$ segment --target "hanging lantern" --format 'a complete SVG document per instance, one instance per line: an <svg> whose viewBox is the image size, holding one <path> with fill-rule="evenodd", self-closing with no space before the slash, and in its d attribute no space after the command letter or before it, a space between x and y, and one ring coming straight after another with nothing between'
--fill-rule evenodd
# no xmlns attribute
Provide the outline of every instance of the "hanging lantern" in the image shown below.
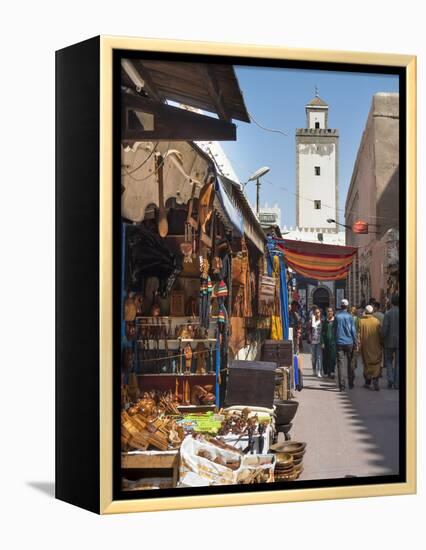
<svg viewBox="0 0 426 550"><path fill-rule="evenodd" d="M368 234L368 223L364 221L360 220L358 220L353 223L352 227L352 231L357 234Z"/></svg>

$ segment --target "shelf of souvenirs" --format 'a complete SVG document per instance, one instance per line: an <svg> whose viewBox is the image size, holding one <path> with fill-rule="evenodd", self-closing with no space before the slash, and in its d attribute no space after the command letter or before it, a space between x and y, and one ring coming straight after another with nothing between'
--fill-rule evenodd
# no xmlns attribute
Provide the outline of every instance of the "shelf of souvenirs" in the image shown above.
<svg viewBox="0 0 426 550"><path fill-rule="evenodd" d="M167 377L165 376L172 377L215 377L217 373L213 372L199 373L200 374L189 372L191 373L184 373L186 372L179 373L175 372L177 373L146 373L138 374L135 376L140 377Z"/></svg>
<svg viewBox="0 0 426 550"><path fill-rule="evenodd" d="M178 404L177 409L182 412L189 412L193 411L195 412L214 411L216 407L215 403L211 405L179 405Z"/></svg>
<svg viewBox="0 0 426 550"><path fill-rule="evenodd" d="M154 319L163 320L174 319L181 320L185 320L189 324L194 324L196 325L199 320L199 316L185 315L176 316L168 315L161 315L159 316L136 316L134 320L156 320ZM218 317L217 315L211 315L209 321L212 322L216 322Z"/></svg>
<svg viewBox="0 0 426 550"><path fill-rule="evenodd" d="M188 322L192 321L196 321L199 320L199 316L194 316L190 315L181 315L177 316L169 315L149 316L136 316L135 319L145 319L149 320L158 319L184 319L188 320Z"/></svg>
<svg viewBox="0 0 426 550"><path fill-rule="evenodd" d="M186 343L194 342L197 343L209 342L212 343L217 341L216 338L193 339L171 338L163 338L161 337L157 339L138 339L135 341L142 343L155 343L159 342L161 343L165 341L169 342Z"/></svg>

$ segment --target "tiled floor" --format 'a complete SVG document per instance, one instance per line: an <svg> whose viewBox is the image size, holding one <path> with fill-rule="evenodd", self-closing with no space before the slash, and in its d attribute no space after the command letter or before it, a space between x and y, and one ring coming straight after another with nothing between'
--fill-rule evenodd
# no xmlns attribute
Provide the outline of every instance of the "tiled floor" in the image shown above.
<svg viewBox="0 0 426 550"><path fill-rule="evenodd" d="M304 471L299 479L306 480L340 478L348 476L372 476L394 474L398 474L399 460L398 426L399 422L399 391L387 389L386 377L381 378L379 392L363 388L362 365L357 368L354 389L338 392L335 381L327 378L320 379L313 376L309 353L302 354L304 377L304 390L295 393L295 398L300 402L291 433L292 440L307 441L307 449L304 458Z"/></svg>

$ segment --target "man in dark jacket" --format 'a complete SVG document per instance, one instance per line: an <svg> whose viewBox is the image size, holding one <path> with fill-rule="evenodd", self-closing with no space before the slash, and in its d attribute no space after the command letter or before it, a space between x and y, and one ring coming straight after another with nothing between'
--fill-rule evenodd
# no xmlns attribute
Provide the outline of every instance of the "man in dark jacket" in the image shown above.
<svg viewBox="0 0 426 550"><path fill-rule="evenodd" d="M335 316L334 328L335 332L335 338L337 354L337 367L339 390L344 392L345 388L345 381L343 371L343 362L346 357L347 369L347 375L349 388L353 388L354 382L354 372L352 368L352 358L354 350L357 345L357 338L354 321L352 316L348 311L348 300L344 299L341 302L341 310Z"/></svg>
<svg viewBox="0 0 426 550"><path fill-rule="evenodd" d="M393 295L391 299L391 308L385 313L381 330L384 349L384 363L387 372L388 388L399 389L399 295Z"/></svg>

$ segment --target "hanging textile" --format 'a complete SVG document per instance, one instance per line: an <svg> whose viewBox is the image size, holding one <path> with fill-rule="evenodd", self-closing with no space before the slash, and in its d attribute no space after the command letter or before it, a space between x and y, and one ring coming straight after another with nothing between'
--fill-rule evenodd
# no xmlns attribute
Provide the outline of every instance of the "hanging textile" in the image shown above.
<svg viewBox="0 0 426 550"><path fill-rule="evenodd" d="M243 317L231 316L230 321L231 328L229 340L229 347L233 355L236 356L238 352L242 349L247 345L246 336L245 320Z"/></svg>
<svg viewBox="0 0 426 550"><path fill-rule="evenodd" d="M289 336L289 319L288 304L287 281L287 270L284 262L282 253L276 246L276 241L273 237L268 237L267 242L267 249L269 253L266 256L266 262L268 275L271 276L273 271L273 258L278 257L280 264L280 268L279 301L281 309L281 315L282 335L284 339L288 340Z"/></svg>
<svg viewBox="0 0 426 550"><path fill-rule="evenodd" d="M286 264L299 274L317 280L331 281L345 279L357 252L357 248L348 246L332 245L284 239L276 239L276 247L283 252Z"/></svg>
<svg viewBox="0 0 426 550"><path fill-rule="evenodd" d="M232 284L231 267L229 255L225 254L222 259L222 266L219 275L219 283L216 284L213 293L217 301L219 312L218 310L217 325L217 332L220 344L220 363L223 369L227 367L227 362L229 339L229 318L227 309L232 300Z"/></svg>
<svg viewBox="0 0 426 550"><path fill-rule="evenodd" d="M233 298L233 304L232 315L249 318L253 316L252 305L252 300L251 277L248 249L244 237L241 240L241 250L232 260L232 272Z"/></svg>
<svg viewBox="0 0 426 550"><path fill-rule="evenodd" d="M294 386L297 391L301 391L303 387L302 378L301 364L302 360L300 354L298 354L293 357L293 366Z"/></svg>
<svg viewBox="0 0 426 550"><path fill-rule="evenodd" d="M286 269L284 261L281 255L280 258L280 294L281 314L282 330L283 338L288 341L289 335L289 312L288 301L287 282Z"/></svg>
<svg viewBox="0 0 426 550"><path fill-rule="evenodd" d="M215 389L215 403L217 407L219 407L220 401L220 395L221 373L220 375L221 367L221 361L220 340L220 336L219 325L216 332L216 338L215 361L216 378Z"/></svg>
<svg viewBox="0 0 426 550"><path fill-rule="evenodd" d="M282 340L282 327L281 320L280 316L275 315L271 315L271 334L270 336L271 340Z"/></svg>
<svg viewBox="0 0 426 550"><path fill-rule="evenodd" d="M272 262L272 275L275 280L275 293L274 308L273 312L271 316L271 340L283 340L283 335L281 319L281 314L280 283L280 261L278 256L274 256Z"/></svg>
<svg viewBox="0 0 426 550"><path fill-rule="evenodd" d="M206 258L202 258L200 262L200 267L201 271L200 278L199 305L199 316L200 326L208 330L210 322L210 308L211 298L213 287L209 274L209 263Z"/></svg>

